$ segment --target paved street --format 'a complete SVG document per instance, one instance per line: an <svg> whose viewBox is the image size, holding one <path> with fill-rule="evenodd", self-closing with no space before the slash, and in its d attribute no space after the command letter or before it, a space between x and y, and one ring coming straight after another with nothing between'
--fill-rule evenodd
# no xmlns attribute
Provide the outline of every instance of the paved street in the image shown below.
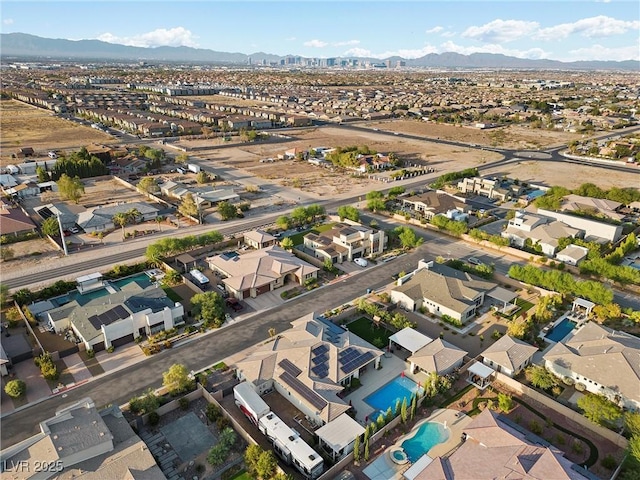
<svg viewBox="0 0 640 480"><path fill-rule="evenodd" d="M115 374L100 378L12 414L2 419L1 446L5 448L36 433L38 422L55 415L56 409L90 396L98 407L125 403L132 397L143 392L150 387L160 387L162 375L173 363L183 363L191 370L200 370L263 340L268 339L268 329L273 327L280 332L290 327L290 322L311 311L322 312L345 303L365 293L367 288L378 288L390 282L392 276L402 270L408 271L416 266L418 260L426 256L427 249L424 245L416 251L390 262L366 269L351 278L317 290L310 294L298 297L268 312L264 312L220 330L198 338L189 344L163 352L124 369Z"/></svg>

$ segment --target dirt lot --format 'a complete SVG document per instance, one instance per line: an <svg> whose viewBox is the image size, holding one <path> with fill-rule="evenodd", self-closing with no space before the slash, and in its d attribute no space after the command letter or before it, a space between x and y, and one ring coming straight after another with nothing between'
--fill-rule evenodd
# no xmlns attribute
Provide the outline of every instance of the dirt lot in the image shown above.
<svg viewBox="0 0 640 480"><path fill-rule="evenodd" d="M371 122L370 126L384 130L439 138L454 141L473 143L480 145L502 147L510 149L532 149L562 145L581 138L581 134L539 129L532 129L520 126L510 126L493 129L481 130L476 128L439 124L414 120L399 120L397 121Z"/></svg>
<svg viewBox="0 0 640 480"><path fill-rule="evenodd" d="M277 161L273 163L260 163L261 159L272 158L294 148L305 149L322 146L329 147L337 146L366 145L381 153L395 152L405 162L432 167L442 171L457 170L477 165L500 158L498 154L465 148L455 148L435 143L390 137L376 132L355 132L339 128L327 128L310 128L289 134L295 140L284 143L260 143L240 145L236 148L196 152L198 157L212 161L213 167L217 163L227 164L261 178L276 180L283 186L299 188L307 193L321 197L326 197L359 190L365 191L382 186L381 182L367 178L355 177L348 173L315 166L305 162L293 161ZM189 147L203 146L203 141L187 141L180 142ZM217 144L217 140L212 140L211 146Z"/></svg>
<svg viewBox="0 0 640 480"><path fill-rule="evenodd" d="M482 172L485 175L507 176L531 183L543 184L548 186L557 185L572 189L584 183L593 183L602 188L621 187L638 187L639 181L638 174L614 171L608 171L602 168L566 163L556 163L552 164L545 162L524 161L516 163L512 163Z"/></svg>
<svg viewBox="0 0 640 480"><path fill-rule="evenodd" d="M0 165L4 166L12 163L16 163L16 159L11 159L11 154L15 153L20 147L32 147L41 156L45 156L48 150L79 148L95 142L100 143L114 143L114 139L110 136L97 130L57 117L52 112L13 100L2 100L0 104L0 129L2 133L0 144Z"/></svg>

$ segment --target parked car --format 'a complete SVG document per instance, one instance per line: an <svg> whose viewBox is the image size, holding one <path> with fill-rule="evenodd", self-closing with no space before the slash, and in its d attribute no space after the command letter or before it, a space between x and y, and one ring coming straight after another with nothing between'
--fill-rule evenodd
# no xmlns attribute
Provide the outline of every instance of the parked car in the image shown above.
<svg viewBox="0 0 640 480"><path fill-rule="evenodd" d="M80 232L79 228L78 228L74 226L75 227L72 227L68 230L73 234L78 234Z"/></svg>
<svg viewBox="0 0 640 480"><path fill-rule="evenodd" d="M482 262L478 259L474 257L470 257L467 262L473 265L482 265Z"/></svg>
<svg viewBox="0 0 640 480"><path fill-rule="evenodd" d="M362 267L366 267L368 265L368 261L366 259L362 258L356 258L353 262Z"/></svg>
<svg viewBox="0 0 640 480"><path fill-rule="evenodd" d="M222 294L223 298L227 298L229 294L228 293L225 288L225 286L221 284L217 284L216 287L221 293L221 296Z"/></svg>
<svg viewBox="0 0 640 480"><path fill-rule="evenodd" d="M243 307L241 303L235 298L228 298L226 301L227 306L228 306L236 312L243 310Z"/></svg>

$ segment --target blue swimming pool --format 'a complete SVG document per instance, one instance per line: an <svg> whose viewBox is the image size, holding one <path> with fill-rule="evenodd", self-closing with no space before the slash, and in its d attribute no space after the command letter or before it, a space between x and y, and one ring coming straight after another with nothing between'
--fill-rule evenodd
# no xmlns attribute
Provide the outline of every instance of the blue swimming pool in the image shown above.
<svg viewBox="0 0 640 480"><path fill-rule="evenodd" d="M413 381L406 377L397 377L364 399L367 404L384 414L390 406L394 410L398 401L402 403L405 397L409 403L411 398L418 390L418 385Z"/></svg>
<svg viewBox="0 0 640 480"><path fill-rule="evenodd" d="M550 340L555 342L559 342L563 339L573 330L576 325L576 323L572 321L565 318L550 331L545 337Z"/></svg>
<svg viewBox="0 0 640 480"><path fill-rule="evenodd" d="M401 445L411 462L414 463L423 455L429 452L430 449L436 445L447 441L449 437L449 430L440 423L434 422L426 422L420 426L415 435L407 440L403 441Z"/></svg>
<svg viewBox="0 0 640 480"><path fill-rule="evenodd" d="M121 288L132 282L136 282L141 288L148 288L152 283L150 278L146 273L143 273L111 282L118 287Z"/></svg>

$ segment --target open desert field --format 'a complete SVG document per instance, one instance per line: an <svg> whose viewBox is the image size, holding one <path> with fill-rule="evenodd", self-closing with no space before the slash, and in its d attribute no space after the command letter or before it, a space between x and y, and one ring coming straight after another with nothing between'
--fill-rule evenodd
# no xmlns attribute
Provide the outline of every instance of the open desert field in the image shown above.
<svg viewBox="0 0 640 480"><path fill-rule="evenodd" d="M328 197L358 190L366 191L388 185L376 180L360 177L354 177L345 172L314 166L306 162L292 161L276 161L272 163L260 163L261 159L272 158L294 148L303 149L357 145L362 146L366 145L379 152L384 153L394 152L399 158L408 163L432 167L439 171L459 170L496 160L501 158L497 153L465 148L457 148L430 142L396 138L375 132L356 132L336 127L310 128L289 133L293 140L281 143L247 143L234 147L218 150L193 152L200 158L211 160L213 165L220 163L245 171L254 176L271 180L283 186L298 188L306 193L320 197ZM202 146L201 141L180 141L183 146ZM218 144L213 139L211 145Z"/></svg>
<svg viewBox="0 0 640 480"><path fill-rule="evenodd" d="M541 161L524 160L516 163L511 163L481 172L485 175L506 176L530 183L536 183L551 186L555 185L573 189L585 183L593 183L604 189L609 189L613 187L637 187L640 182L640 174L621 172L591 166L566 163L552 163Z"/></svg>
<svg viewBox="0 0 640 480"><path fill-rule="evenodd" d="M41 156L46 156L48 150L80 148L91 143L116 143L112 137L95 129L77 124L73 122L59 118L49 111L42 109L14 100L2 100L0 104L0 129L2 136L0 143L0 166L17 162L10 157L19 147L32 147Z"/></svg>
<svg viewBox="0 0 640 480"><path fill-rule="evenodd" d="M384 130L424 136L462 142L513 149L528 149L547 148L560 145L565 145L574 140L582 139L582 134L540 129L532 129L520 126L510 126L484 130L471 127L455 126L415 120L395 120L391 121L372 122L367 125Z"/></svg>

